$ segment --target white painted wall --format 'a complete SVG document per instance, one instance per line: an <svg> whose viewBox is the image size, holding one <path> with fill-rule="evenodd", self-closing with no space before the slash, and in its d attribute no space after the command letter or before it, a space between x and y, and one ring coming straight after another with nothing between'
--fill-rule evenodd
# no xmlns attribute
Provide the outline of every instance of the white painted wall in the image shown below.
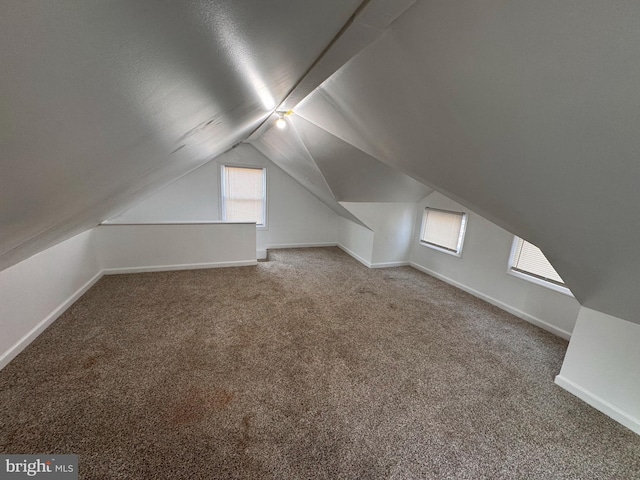
<svg viewBox="0 0 640 480"><path fill-rule="evenodd" d="M60 0L53 2L2 2L0 41L2 108L0 198L0 270L96 225L150 192L186 173L250 135L297 86L310 91L359 49L365 22L374 21L382 27L406 7L407 0L389 9L375 8L350 26L357 30L337 45L342 51L326 57L311 76L305 73L359 6L362 0L327 0L317 2L251 2L250 9L245 2L83 2ZM375 28L365 41L380 34Z"/></svg>
<svg viewBox="0 0 640 480"><path fill-rule="evenodd" d="M0 369L7 364L48 326L101 276L101 269L96 256L95 229L84 232L37 254L0 272Z"/></svg>
<svg viewBox="0 0 640 480"><path fill-rule="evenodd" d="M265 250L271 247L335 245L337 241L338 215L253 147L247 144L241 144L236 148L222 155L152 195L121 214L111 219L107 223L194 222L221 221L220 195L221 175L221 166L226 164L261 167L267 167L267 228L256 231L258 257L262 257Z"/></svg>
<svg viewBox="0 0 640 480"><path fill-rule="evenodd" d="M0 272L0 369L6 365L58 317L105 273L114 273L252 265L256 265L256 229L254 224L218 223L210 224L104 225L84 232L37 254Z"/></svg>
<svg viewBox="0 0 640 480"><path fill-rule="evenodd" d="M188 224L102 225L97 228L97 243L100 262L105 273L127 273L136 272L252 265L256 265L255 234L255 225L251 223L212 223L208 224Z"/></svg>
<svg viewBox="0 0 640 480"><path fill-rule="evenodd" d="M507 273L513 235L459 204L439 193L434 192L421 201L415 217L416 226L414 230L410 258L413 266L453 284L522 318L565 338L569 338L574 327L580 306L574 298L516 277ZM419 244L419 237L423 211L426 206L448 210L463 211L468 214L466 234L461 257L450 255Z"/></svg>
<svg viewBox="0 0 640 480"><path fill-rule="evenodd" d="M103 223L118 223L189 222L220 221L219 195L214 194L219 192L219 174L214 166L212 167L213 162L209 162L158 191L131 206L127 210Z"/></svg>
<svg viewBox="0 0 640 480"><path fill-rule="evenodd" d="M556 383L640 435L640 346L640 325L583 307L579 313L575 329L570 342L560 374L556 378Z"/></svg>
<svg viewBox="0 0 640 480"><path fill-rule="evenodd" d="M581 305L574 298L509 274L508 263L513 239L513 235L459 204L435 191L417 204L341 202L343 206L370 228L365 228L341 217L338 238L339 246L369 267L397 265L408 262L414 267L448 282L561 337L570 339ZM468 214L465 240L461 257L454 256L420 245L419 238L423 210L426 206L457 211L464 211Z"/></svg>
<svg viewBox="0 0 640 480"><path fill-rule="evenodd" d="M373 259L374 232L364 227L342 217L339 217L338 246L346 252L367 266L372 267Z"/></svg>
<svg viewBox="0 0 640 480"><path fill-rule="evenodd" d="M390 266L408 263L416 208L416 203L363 202L340 202L343 206L374 231L371 266L376 267Z"/></svg>
<svg viewBox="0 0 640 480"><path fill-rule="evenodd" d="M113 219L112 223L87 231L0 272L0 368L4 366L53 321L105 272L109 273L256 264L256 247L263 251L268 247L333 245L337 243L338 216L289 176L249 145L242 145L185 176ZM268 189L268 228L256 231L254 224L162 225L121 225L125 223L163 223L214 222L220 220L220 165L227 164L267 167Z"/></svg>
<svg viewBox="0 0 640 480"><path fill-rule="evenodd" d="M584 306L639 323L640 299L638 288L640 225L638 218L640 163L637 158L640 147L636 116L640 95L640 64L637 60L637 25L640 20L640 2L624 2L625 8L616 8L620 2L581 0L579 16L573 2L496 2L458 1L419 1L392 23L379 39L357 55L321 85L322 95L355 130L354 140L372 145L366 149L380 160L429 185L509 231L539 246ZM319 115L305 111L307 120L322 125Z"/></svg>

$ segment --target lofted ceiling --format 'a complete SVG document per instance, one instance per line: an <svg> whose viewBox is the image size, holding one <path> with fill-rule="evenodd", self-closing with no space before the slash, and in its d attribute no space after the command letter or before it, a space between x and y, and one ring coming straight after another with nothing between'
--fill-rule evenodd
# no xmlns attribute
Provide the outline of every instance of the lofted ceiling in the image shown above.
<svg viewBox="0 0 640 480"><path fill-rule="evenodd" d="M412 202L436 189L508 230L540 246L582 305L639 323L640 298L637 294L640 233L640 136L636 133L640 124L640 2L587 0L486 2L421 0L225 1L120 0L92 2L30 0L6 2L0 7L1 174L0 179L0 269L122 211L125 207L246 139L343 217L359 221L338 202ZM271 128L275 108L296 110L285 131Z"/></svg>
<svg viewBox="0 0 640 480"><path fill-rule="evenodd" d="M567 1L445 2L420 0L389 27L382 36L333 75L299 109L304 119L386 164L447 195L508 230L540 246L582 305L640 324L638 286L640 230L640 136L636 133L640 124L640 28L640 2Z"/></svg>
<svg viewBox="0 0 640 480"><path fill-rule="evenodd" d="M348 219L364 225L346 209L339 204L325 178L294 129L290 128L283 130L272 128L266 131L257 139L252 142L255 148L277 165L338 214Z"/></svg>
<svg viewBox="0 0 640 480"><path fill-rule="evenodd" d="M337 201L358 202L417 202L426 196L430 191L427 187L326 131L299 117L294 117L290 121L312 157L330 186Z"/></svg>
<svg viewBox="0 0 640 480"><path fill-rule="evenodd" d="M184 174L245 139L283 101L359 7L361 0L281 1L220 1L120 0L79 2L72 0L4 1L0 7L0 90L2 94L0 140L0 268L4 268L105 219L139 198Z"/></svg>

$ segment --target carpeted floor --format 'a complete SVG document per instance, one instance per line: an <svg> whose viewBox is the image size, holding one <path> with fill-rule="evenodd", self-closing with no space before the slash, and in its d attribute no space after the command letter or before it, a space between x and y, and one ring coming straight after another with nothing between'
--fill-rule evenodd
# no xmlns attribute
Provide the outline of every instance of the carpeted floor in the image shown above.
<svg viewBox="0 0 640 480"><path fill-rule="evenodd" d="M566 348L566 342L444 283L408 267L374 270L365 268L336 248L271 251L270 260L253 267L111 276L103 278L18 357L0 373L0 453L78 453L82 478L406 479L410 478L459 479L640 479L640 438L553 384Z"/></svg>

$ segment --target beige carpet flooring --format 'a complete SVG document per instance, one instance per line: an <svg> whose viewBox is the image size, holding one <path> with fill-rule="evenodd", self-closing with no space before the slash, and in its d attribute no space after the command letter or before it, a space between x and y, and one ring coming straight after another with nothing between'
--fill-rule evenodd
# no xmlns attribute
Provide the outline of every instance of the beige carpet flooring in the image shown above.
<svg viewBox="0 0 640 480"><path fill-rule="evenodd" d="M469 295L409 267L369 270L336 248L271 251L270 261L251 267L111 276L104 277L0 373L0 453L78 453L81 478L94 479L227 479L640 479L640 438L553 384L568 343Z"/></svg>

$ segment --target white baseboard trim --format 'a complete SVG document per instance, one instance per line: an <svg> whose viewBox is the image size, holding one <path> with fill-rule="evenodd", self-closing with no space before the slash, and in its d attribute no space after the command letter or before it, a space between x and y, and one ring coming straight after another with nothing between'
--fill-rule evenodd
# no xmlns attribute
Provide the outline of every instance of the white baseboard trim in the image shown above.
<svg viewBox="0 0 640 480"><path fill-rule="evenodd" d="M503 302L454 280L439 273L424 267L414 262L410 262L409 265L416 269L439 279L489 303L545 330L567 340L571 337L570 333L529 314L511 306Z"/></svg>
<svg viewBox="0 0 640 480"><path fill-rule="evenodd" d="M338 243L337 246L339 248L352 257L364 265L369 268L372 268L372 264L357 254L341 244Z"/></svg>
<svg viewBox="0 0 640 480"><path fill-rule="evenodd" d="M376 268L387 268L403 266L408 266L411 264L406 261L384 262L374 263L369 262L359 255L354 252L343 245L338 243L333 245L336 246L355 259L361 263L369 268L375 269Z"/></svg>
<svg viewBox="0 0 640 480"><path fill-rule="evenodd" d="M370 267L371 268L388 268L405 266L409 266L410 264L409 262L405 261L396 261L394 262L390 262L372 263Z"/></svg>
<svg viewBox="0 0 640 480"><path fill-rule="evenodd" d="M257 260L246 260L244 261L212 262L210 263L184 264L137 267L110 268L103 270L104 275L137 273L156 272L166 271L187 270L234 267L251 266L257 265Z"/></svg>
<svg viewBox="0 0 640 480"><path fill-rule="evenodd" d="M103 272L100 271L57 307L39 323L25 335L15 344L0 356L0 370L3 368L22 351L76 301L103 276Z"/></svg>
<svg viewBox="0 0 640 480"><path fill-rule="evenodd" d="M555 383L561 387L582 400L593 407L631 430L637 434L640 434L640 419L634 417L623 411L617 407L593 393L561 375L555 376Z"/></svg>
<svg viewBox="0 0 640 480"><path fill-rule="evenodd" d="M228 267L251 266L257 265L257 261L253 260L245 261L219 262L210 263L175 265L144 267L130 267L124 268L104 269L97 273L81 287L57 307L39 323L10 348L0 355L0 371L23 350L91 287L104 275L117 274L183 270Z"/></svg>

